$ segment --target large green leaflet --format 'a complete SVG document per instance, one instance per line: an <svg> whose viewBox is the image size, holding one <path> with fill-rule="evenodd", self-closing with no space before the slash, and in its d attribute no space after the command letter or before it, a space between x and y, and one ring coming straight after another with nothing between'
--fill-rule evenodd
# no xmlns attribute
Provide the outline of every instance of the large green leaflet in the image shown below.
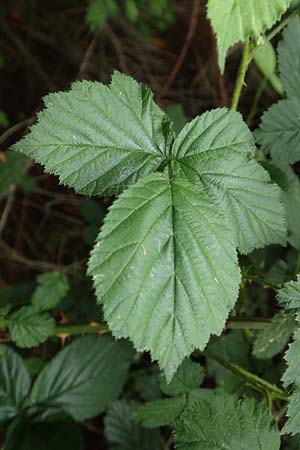
<svg viewBox="0 0 300 450"><path fill-rule="evenodd" d="M270 413L266 405L257 403L252 399L239 400L237 397L222 394L213 396L211 401L202 401L195 403L189 408L188 407L175 423L174 432L175 449L180 450L239 450L243 449L260 450L279 450L280 446L280 437L277 425L273 421Z"/></svg>
<svg viewBox="0 0 300 450"><path fill-rule="evenodd" d="M171 181L163 174L153 174L143 179L122 194L112 207L91 257L89 273L93 275L97 295L103 303L105 317L114 333L117 337L130 337L139 351L150 349L153 359L158 359L168 378L172 376L183 359L195 348L204 348L211 333L219 334L237 296L240 278L234 242L222 216L204 190L200 196L191 183L181 179ZM189 240L185 239L188 232Z"/></svg>
<svg viewBox="0 0 300 450"><path fill-rule="evenodd" d="M133 358L133 351L131 346L127 341L116 342L109 336L96 337L92 336L85 336L74 341L57 354L55 358L50 361L40 373L31 391L28 402L34 412L36 408L41 407L41 419L51 417L62 411L69 415L76 421L82 421L95 416L103 412L109 403L117 399L127 378L128 370Z"/></svg>
<svg viewBox="0 0 300 450"><path fill-rule="evenodd" d="M222 71L224 71L225 61L227 50L233 45L240 41L245 41L252 37L257 37L263 33L275 23L287 9L292 0L208 0L208 14L217 37L219 56L219 64Z"/></svg>
<svg viewBox="0 0 300 450"><path fill-rule="evenodd" d="M184 358L195 348L204 348L211 334L219 334L237 298L240 277L235 248L245 253L269 243L285 243L286 229L280 191L270 180L266 171L254 161L255 147L252 136L239 113L225 109L213 110L187 124L175 140L170 122L153 101L151 91L128 77L115 72L110 87L91 82L76 83L69 92L53 94L46 98L46 110L39 115L39 122L25 139L14 147L42 163L48 171L58 174L62 182L74 187L77 191L97 195L123 191L110 210L90 260L89 273L93 276L99 302L103 304L105 317L115 336L129 337L139 350L149 350L170 379ZM165 173L149 174L157 170Z"/></svg>
<svg viewBox="0 0 300 450"><path fill-rule="evenodd" d="M0 424L1 424L19 414L28 396L31 385L31 379L21 357L10 348L6 348L5 352L0 363Z"/></svg>
<svg viewBox="0 0 300 450"><path fill-rule="evenodd" d="M149 88L139 84L131 78L115 72L109 87L97 82L76 82L69 92L50 94L44 98L46 109L38 115L39 122L32 129L31 133L13 147L45 165L46 171L58 175L62 183L73 187L77 192L88 195L111 195L118 192L138 178L156 170L167 156L173 135L170 129L170 121L154 102Z"/></svg>
<svg viewBox="0 0 300 450"><path fill-rule="evenodd" d="M278 187L270 182L268 174L254 159L255 148L252 135L238 113L224 109L219 109L204 114L187 125L182 131L174 143L173 150L176 170L184 173L187 178L193 181L200 191L207 190L215 200L225 216L232 234L240 251L245 253L269 243L285 243L286 237L285 215L283 207L279 202L280 191Z"/></svg>

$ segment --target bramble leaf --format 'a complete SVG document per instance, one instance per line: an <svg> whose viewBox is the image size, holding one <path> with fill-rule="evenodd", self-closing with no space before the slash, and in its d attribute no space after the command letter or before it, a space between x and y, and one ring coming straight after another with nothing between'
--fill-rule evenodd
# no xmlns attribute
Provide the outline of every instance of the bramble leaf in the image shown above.
<svg viewBox="0 0 300 450"><path fill-rule="evenodd" d="M262 147L265 152L270 153L273 159L281 163L288 163L292 164L300 159L300 124L299 120L300 108L300 101L296 98L282 100L272 106L263 114L260 126L256 131L255 135L258 142Z"/></svg>
<svg viewBox="0 0 300 450"><path fill-rule="evenodd" d="M19 184L23 182L26 175L24 172L26 166L30 160L26 156L20 153L16 153L11 151L7 151L2 154L4 158L0 158L0 193L4 192L8 189L11 184Z"/></svg>
<svg viewBox="0 0 300 450"><path fill-rule="evenodd" d="M217 109L202 115L191 122L184 128L175 141L173 148L174 161L174 171L183 173L186 177L196 185L201 193L205 188L217 203L226 218L239 250L243 253L247 253L256 248L272 243L286 243L286 228L284 207L281 202L281 191L277 186L271 183L269 175L254 159L255 148L253 138L250 132L239 113L223 109Z"/></svg>
<svg viewBox="0 0 300 450"><path fill-rule="evenodd" d="M115 72L110 85L106 86L98 82L83 81L75 83L70 91L50 94L44 98L46 108L38 116L38 123L31 128L31 132L22 140L13 146L13 150L20 151L45 166L47 172L58 175L62 183L74 188L77 192L88 195L111 195L121 191L138 179L158 169L162 162L166 160L173 137L170 121L154 102L151 90L119 72Z"/></svg>
<svg viewBox="0 0 300 450"><path fill-rule="evenodd" d="M21 411L30 389L31 385L31 379L21 357L10 348L6 348L0 362L0 424L2 424L6 421L16 416Z"/></svg>
<svg viewBox="0 0 300 450"><path fill-rule="evenodd" d="M280 444L280 436L277 426L273 420L266 405L257 403L252 399L239 400L236 396L215 395L210 402L204 401L194 403L191 407L186 409L176 422L174 429L174 434L175 448L178 450L220 450L224 449L239 450L242 448L254 450L266 449L271 450L279 450Z"/></svg>
<svg viewBox="0 0 300 450"><path fill-rule="evenodd" d="M288 434L295 435L300 433L300 389L298 388L289 398L289 403L287 413L288 419L285 425L281 431L282 434Z"/></svg>
<svg viewBox="0 0 300 450"><path fill-rule="evenodd" d="M67 278L63 272L55 270L55 271L43 273L37 277L37 281L38 285L34 292L31 300L32 304L38 311L42 311L50 309L55 308L59 303L65 296L69 290L69 286Z"/></svg>
<svg viewBox="0 0 300 450"><path fill-rule="evenodd" d="M294 17L283 31L283 38L278 47L278 59L280 75L283 84L288 97L296 97L300 100L300 50L299 46L300 38L300 17Z"/></svg>
<svg viewBox="0 0 300 450"><path fill-rule="evenodd" d="M150 350L153 359L157 359L164 370L168 381L172 378L181 362L195 348L204 349L211 334L219 334L229 313L237 298L240 276L234 243L222 215L204 190L199 194L191 184L179 177L172 181L161 174L153 174L141 180L122 194L110 209L89 262L89 274L93 276L97 297L103 305L105 318L116 337L130 337L139 351Z"/></svg>
<svg viewBox="0 0 300 450"><path fill-rule="evenodd" d="M34 385L29 398L29 404L34 408L37 403L49 408L42 411L42 418L48 417L60 410L70 415L78 422L95 416L104 411L108 404L116 399L120 393L126 380L129 366L132 360L133 354L132 348L126 341L116 342L109 336L96 337L92 336L85 336L74 341L57 354L45 367L40 373Z"/></svg>
<svg viewBox="0 0 300 450"><path fill-rule="evenodd" d="M244 42L251 37L258 37L277 22L290 4L292 0L225 0L208 0L208 15L211 20L217 39L219 54L219 65L222 72L224 71L225 61L227 50L233 45L240 41Z"/></svg>
<svg viewBox="0 0 300 450"><path fill-rule="evenodd" d="M297 281L290 281L284 284L284 286L279 290L277 295L277 299L279 303L286 311L291 312L298 312L300 309L300 275L298 275Z"/></svg>
<svg viewBox="0 0 300 450"><path fill-rule="evenodd" d="M46 341L51 334L53 334L55 327L55 321L48 313L41 313L31 306L26 306L11 314L6 321L13 341L21 348L29 348L34 347Z"/></svg>

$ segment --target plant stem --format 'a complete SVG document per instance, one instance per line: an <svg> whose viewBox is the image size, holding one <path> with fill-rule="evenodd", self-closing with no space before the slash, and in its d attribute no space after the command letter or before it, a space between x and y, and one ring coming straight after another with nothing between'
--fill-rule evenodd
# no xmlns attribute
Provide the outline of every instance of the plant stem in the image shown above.
<svg viewBox="0 0 300 450"><path fill-rule="evenodd" d="M266 78L263 78L255 95L249 114L246 121L247 125L250 126L253 119L256 113L258 108L258 104L261 97L267 85L268 81Z"/></svg>
<svg viewBox="0 0 300 450"><path fill-rule="evenodd" d="M249 64L251 60L250 53L250 46L249 41L246 41L243 46L243 51L242 58L236 83L234 91L233 98L231 106L231 110L232 109L236 110L237 109L241 93L243 87L246 74Z"/></svg>
<svg viewBox="0 0 300 450"><path fill-rule="evenodd" d="M267 319L263 320L257 320L237 319L232 319L227 321L226 325L226 329L235 329L246 330L244 329L260 330L264 329L269 326L269 325L271 321Z"/></svg>
<svg viewBox="0 0 300 450"><path fill-rule="evenodd" d="M96 323L94 324L68 324L58 325L55 329L53 335L57 336L64 335L69 335L88 334L95 333L95 334L108 332L108 328L106 324L104 323Z"/></svg>
<svg viewBox="0 0 300 450"><path fill-rule="evenodd" d="M208 358L213 360L227 369L237 376L245 381L249 386L262 392L265 394L268 393L268 398L284 400L288 400L288 395L282 390L276 386L261 378L253 374L240 366L225 360L222 358L206 350L202 353Z"/></svg>

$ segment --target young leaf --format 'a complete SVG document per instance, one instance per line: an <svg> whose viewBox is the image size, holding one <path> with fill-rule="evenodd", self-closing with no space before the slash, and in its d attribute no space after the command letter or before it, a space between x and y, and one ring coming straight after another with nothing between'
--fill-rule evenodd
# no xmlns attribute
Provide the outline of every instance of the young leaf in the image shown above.
<svg viewBox="0 0 300 450"><path fill-rule="evenodd" d="M270 153L273 159L281 163L288 163L292 164L299 160L300 160L300 126L298 117L300 113L300 101L296 98L292 98L290 99L282 100L272 106L263 114L260 126L255 135L258 142L266 152Z"/></svg>
<svg viewBox="0 0 300 450"><path fill-rule="evenodd" d="M295 327L295 321L294 317L290 314L285 314L279 313L274 316L269 326L268 326L263 330L258 333L254 342L253 350L253 354L256 358L261 359L268 359L272 358L277 354L281 352L285 347L290 339Z"/></svg>
<svg viewBox="0 0 300 450"><path fill-rule="evenodd" d="M174 171L183 173L189 180L194 182L200 191L207 190L216 202L226 218L229 227L239 249L243 253L247 253L256 248L272 243L286 243L286 224L284 219L285 213L281 200L281 193L279 188L270 182L269 174L254 160L255 148L253 138L250 132L239 113L222 108L211 111L195 119L184 128L175 141L172 152L175 160L174 165Z"/></svg>
<svg viewBox="0 0 300 450"><path fill-rule="evenodd" d="M68 422L58 422L46 423L38 422L32 423L22 417L21 419L15 419L10 425L6 433L4 446L5 450L82 450L82 444L83 444L79 425Z"/></svg>
<svg viewBox="0 0 300 450"><path fill-rule="evenodd" d="M133 415L133 419L148 428L156 428L164 426L169 425L182 413L187 404L187 400L185 395L180 395L182 396L166 399L153 401L146 404L138 408Z"/></svg>
<svg viewBox="0 0 300 450"><path fill-rule="evenodd" d="M188 393L192 390L200 386L204 379L204 368L199 364L190 360L191 359L187 358L183 362L177 371L171 382L168 384L164 376L161 376L160 383L160 387L163 393L169 396L177 396Z"/></svg>
<svg viewBox="0 0 300 450"><path fill-rule="evenodd" d="M89 264L89 272L93 277L98 299L103 304L105 317L114 334L119 337L130 337L139 351L150 350L153 359L157 359L164 370L168 381L170 380L185 357L195 348L204 349L211 334L219 334L230 311L236 300L240 278L240 274L233 240L222 215L204 190L199 194L190 183L179 177L172 181L161 174L153 174L143 179L123 193L111 208L92 254Z"/></svg>
<svg viewBox="0 0 300 450"><path fill-rule="evenodd" d="M219 54L219 65L222 72L224 71L225 61L227 50L233 45L240 41L244 42L251 37L258 37L279 20L282 15L287 9L292 0L225 0L208 0L208 15L211 20L217 39Z"/></svg>
<svg viewBox="0 0 300 450"><path fill-rule="evenodd" d="M55 326L55 321L49 314L38 312L33 306L25 306L9 316L7 323L12 340L21 348L29 348L34 347L46 341L49 336L53 334Z"/></svg>
<svg viewBox="0 0 300 450"><path fill-rule="evenodd" d="M300 102L300 73L299 69L300 65L300 49L299 45L300 39L300 17L294 17L290 22L283 32L283 40L279 43L278 50L278 57L280 76L288 97L298 97Z"/></svg>
<svg viewBox="0 0 300 450"><path fill-rule="evenodd" d="M55 308L68 292L69 288L68 280L64 273L60 271L53 271L51 272L47 272L42 274L37 277L37 281L38 285L32 297L31 301L36 310L41 311L50 309Z"/></svg>
<svg viewBox="0 0 300 450"><path fill-rule="evenodd" d="M276 60L276 53L270 41L266 41L262 46L258 47L254 53L254 60L256 64L264 76L266 80L268 80L275 90L281 95L283 94L283 87L281 81L277 75L276 70L277 61Z"/></svg>
<svg viewBox="0 0 300 450"><path fill-rule="evenodd" d="M0 424L16 416L21 411L30 389L31 385L31 379L23 362L21 357L10 348L6 348L5 352L0 362Z"/></svg>
<svg viewBox="0 0 300 450"><path fill-rule="evenodd" d="M62 183L72 187L78 192L89 195L111 195L121 191L125 187L142 177L156 170L167 157L173 137L170 121L154 102L152 91L130 78L115 71L109 87L97 82L84 81L75 83L70 91L51 94L45 97L45 110L38 115L39 120L26 137L15 145L13 149L22 152L45 166L46 171L58 175Z"/></svg>
<svg viewBox="0 0 300 450"><path fill-rule="evenodd" d="M133 421L132 417L137 405L133 402L128 402L123 400L114 403L109 409L104 420L105 430L105 435L109 443L113 445L113 450L160 450L159 435L159 430L150 430L142 427Z"/></svg>
<svg viewBox="0 0 300 450"><path fill-rule="evenodd" d="M280 444L280 437L277 425L273 421L269 411L266 405L257 403L252 399L239 400L236 396L215 395L210 402L204 401L195 403L183 413L175 423L174 434L175 448L178 450L220 450L224 449L237 450L245 449L258 450L264 449L273 450L279 450Z"/></svg>
<svg viewBox="0 0 300 450"><path fill-rule="evenodd" d="M132 348L126 341L116 342L109 336L96 337L91 335L76 340L60 351L54 359L48 363L39 375L30 394L29 403L32 407L39 404L44 406L43 418L50 416L60 410L70 415L78 422L95 416L104 411L108 404L116 399L120 393L126 380L129 366L133 356Z"/></svg>

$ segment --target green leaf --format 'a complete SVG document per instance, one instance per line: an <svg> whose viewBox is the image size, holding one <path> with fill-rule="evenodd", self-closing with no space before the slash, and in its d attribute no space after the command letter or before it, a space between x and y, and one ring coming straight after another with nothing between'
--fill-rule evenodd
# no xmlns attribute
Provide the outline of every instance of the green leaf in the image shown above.
<svg viewBox="0 0 300 450"><path fill-rule="evenodd" d="M169 425L183 412L187 402L185 394L183 396L172 398L154 401L146 404L138 408L133 415L134 420L140 423L144 426L148 428L155 428L164 426Z"/></svg>
<svg viewBox="0 0 300 450"><path fill-rule="evenodd" d="M34 347L46 341L49 336L53 334L55 327L55 322L53 318L46 313L41 313L31 306L25 306L9 316L7 323L12 340L21 348L29 348Z"/></svg>
<svg viewBox="0 0 300 450"><path fill-rule="evenodd" d="M298 97L300 100L300 73L299 69L300 65L300 50L299 46L300 38L300 17L294 17L289 23L283 32L283 40L279 43L278 50L278 58L280 74L281 79L288 97Z"/></svg>
<svg viewBox="0 0 300 450"><path fill-rule="evenodd" d="M289 312L294 311L296 312L300 310L300 276L298 275L297 281L291 281L284 284L283 288L279 290L277 295L277 299L279 303L285 310Z"/></svg>
<svg viewBox="0 0 300 450"><path fill-rule="evenodd" d="M7 347L3 356L0 362L0 424L16 416L22 409L29 392L31 385L31 380L26 368L20 356L11 349Z"/></svg>
<svg viewBox="0 0 300 450"><path fill-rule="evenodd" d="M151 90L119 72L114 72L110 86L105 86L98 82L83 81L75 83L70 91L51 94L45 97L45 110L38 115L38 122L26 137L15 145L13 149L22 152L45 166L46 171L59 176L61 183L73 187L77 192L88 195L111 195L121 191L136 180L156 170L166 160L173 137L170 121L154 102Z"/></svg>
<svg viewBox="0 0 300 450"><path fill-rule="evenodd" d="M300 107L299 99L293 98L292 99L282 100L272 106L263 114L260 126L255 135L258 142L262 147L265 152L270 153L273 159L281 163L288 163L292 164L300 159L300 125L299 121Z"/></svg>
<svg viewBox="0 0 300 450"><path fill-rule="evenodd" d="M285 203L287 214L288 236L288 243L298 250L300 249L300 180L299 175L294 172L293 168L286 164L281 163L280 166L286 177L287 182L287 186L282 193L284 203Z"/></svg>
<svg viewBox="0 0 300 450"><path fill-rule="evenodd" d="M181 171L188 179L194 183L201 192L205 189L217 203L226 218L229 227L239 249L243 253L247 253L256 248L272 243L286 243L286 224L284 219L285 213L281 200L281 193L279 188L270 182L269 174L254 160L255 148L253 138L250 132L239 113L222 108L206 113L190 122L182 131L177 138L173 146L174 164L175 173Z"/></svg>
<svg viewBox="0 0 300 450"><path fill-rule="evenodd" d="M146 372L140 373L134 380L134 389L138 392L140 397L145 401L151 401L156 400L162 397L159 384L158 375L159 371L157 366L152 365L152 368Z"/></svg>
<svg viewBox="0 0 300 450"><path fill-rule="evenodd" d="M183 361L173 378L171 382L168 384L164 376L161 376L160 383L160 387L163 393L169 396L177 396L188 393L192 390L200 386L204 379L204 369L199 363L193 362L188 358Z"/></svg>
<svg viewBox="0 0 300 450"><path fill-rule="evenodd" d="M291 314L287 314L279 313L274 316L269 326L268 326L263 330L258 333L254 342L253 350L253 354L256 358L261 359L270 359L282 351L285 347L290 339L295 327L295 319Z"/></svg>
<svg viewBox="0 0 300 450"><path fill-rule="evenodd" d="M82 444L83 444L79 425L74 423L64 422L41 423L43 422L30 423L27 419L15 419L10 425L5 436L5 450L82 450Z"/></svg>
<svg viewBox="0 0 300 450"><path fill-rule="evenodd" d="M237 298L240 276L234 244L221 214L204 190L199 194L192 185L179 177L171 181L161 174L154 174L141 180L122 194L111 208L92 254L89 264L89 274L93 276L97 297L103 305L105 318L114 334L119 337L130 337L139 351L150 350L153 359L157 359L164 370L169 382L182 361L195 348L203 349L207 343L211 334L220 334L226 319Z"/></svg>
<svg viewBox="0 0 300 450"><path fill-rule="evenodd" d="M210 402L204 401L195 403L182 414L176 422L174 433L175 448L178 450L221 450L225 449L236 450L246 449L257 450L279 450L280 444L280 437L277 425L273 421L269 411L266 405L257 403L252 399L239 400L237 397L224 395L216 395Z"/></svg>
<svg viewBox="0 0 300 450"><path fill-rule="evenodd" d="M211 20L217 39L219 54L219 64L222 72L224 71L225 61L227 50L239 41L245 42L251 37L258 37L277 22L290 4L292 0L225 0L208 0L208 15Z"/></svg>
<svg viewBox="0 0 300 450"><path fill-rule="evenodd" d="M285 355L285 359L288 366L282 378L283 384L287 387L294 384L298 387L300 387L300 361L299 357L300 351L300 329L295 334L293 342L289 346L287 351Z"/></svg>
<svg viewBox="0 0 300 450"><path fill-rule="evenodd" d="M150 430L142 427L133 421L132 415L137 406L134 402L122 400L114 403L109 409L104 420L105 430L104 428L105 435L109 443L113 445L113 450L160 450L159 435L159 430Z"/></svg>
<svg viewBox="0 0 300 450"><path fill-rule="evenodd" d="M69 285L68 280L64 273L56 270L56 271L47 272L42 274L37 277L37 283L38 285L34 292L31 300L32 304L38 311L42 311L55 308L65 296L69 289Z"/></svg>
<svg viewBox="0 0 300 450"><path fill-rule="evenodd" d="M118 17L120 13L120 9L116 1L117 0L92 0L90 4L88 9L86 18L87 22L90 26L93 31L97 29L97 28L102 29L107 19L114 19Z"/></svg>
<svg viewBox="0 0 300 450"><path fill-rule="evenodd" d="M300 389L298 389L290 396L289 401L289 403L287 413L288 419L285 425L281 431L282 434L288 434L295 435L300 433Z"/></svg>
<svg viewBox="0 0 300 450"><path fill-rule="evenodd" d="M11 184L19 184L24 176L24 170L29 161L28 158L20 153L15 153L11 151L6 151L4 154L4 159L0 158L0 193L4 192L8 189Z"/></svg>
<svg viewBox="0 0 300 450"><path fill-rule="evenodd" d="M108 405L118 397L126 380L129 366L133 357L132 347L126 341L116 342L109 336L96 337L91 335L75 340L56 355L45 367L39 375L33 387L29 400L29 405L42 404L46 409L41 417L48 417L60 410L72 416L75 421L82 421L93 417L104 411Z"/></svg>

